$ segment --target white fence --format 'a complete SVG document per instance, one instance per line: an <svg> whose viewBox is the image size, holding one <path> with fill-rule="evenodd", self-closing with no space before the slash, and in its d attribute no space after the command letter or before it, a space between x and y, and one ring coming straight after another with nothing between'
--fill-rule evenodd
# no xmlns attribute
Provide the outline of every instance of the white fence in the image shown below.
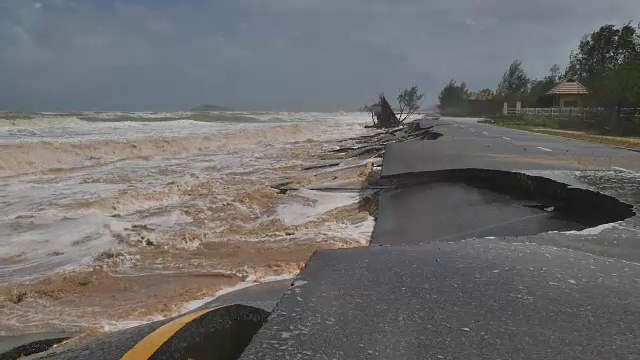
<svg viewBox="0 0 640 360"><path fill-rule="evenodd" d="M566 107L538 108L521 108L519 101L514 108L508 107L508 103L504 103L503 112L504 115L537 115L558 118L581 117L585 119L597 117L606 116L606 111L602 108L588 108ZM640 108L622 108L620 111L620 117L629 119L636 122L640 121Z"/></svg>
<svg viewBox="0 0 640 360"><path fill-rule="evenodd" d="M561 108L557 107L555 108L506 108L505 115L538 115L556 117L577 116L581 115L585 115L588 113L596 113L599 111L590 111L589 109L579 108Z"/></svg>

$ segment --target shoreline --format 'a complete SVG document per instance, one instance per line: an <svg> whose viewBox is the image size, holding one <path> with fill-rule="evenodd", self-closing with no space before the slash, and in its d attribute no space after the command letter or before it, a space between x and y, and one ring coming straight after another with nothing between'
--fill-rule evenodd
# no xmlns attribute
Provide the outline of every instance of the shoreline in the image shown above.
<svg viewBox="0 0 640 360"><path fill-rule="evenodd" d="M368 169L367 164L375 160L365 154L352 159L342 159L336 167L305 170L303 165L293 167L285 173L291 181L292 189L274 197L280 190L268 187L269 181L256 184L267 195L265 205L272 209L268 216L278 219L274 227L267 218L257 219L261 227L253 229L241 238L210 242L199 239L193 248L168 248L162 243L141 244L129 243L122 250L98 255L102 262L84 270L52 274L34 282L9 284L0 289L0 299L4 299L5 305L0 307L0 313L5 319L3 329L4 336L26 334L45 328L54 331L115 331L181 314L233 290L291 278L303 267L306 261L316 250L360 246L366 245L373 227L373 218L357 205L359 201L348 188L359 189L367 179ZM139 267L146 261L158 261L160 255L181 266L167 269L168 273ZM327 154L326 147L343 145L339 143L326 142L316 153L323 156L310 157L306 161L319 161ZM210 264L215 267L203 273L201 264ZM109 321L101 321L105 314L97 309L106 309ZM144 298L155 298L154 304L145 304ZM292 212L305 214L289 218ZM180 253L181 260L174 259L176 251ZM190 242L195 239L189 234L185 234ZM121 269L119 263L131 264ZM239 182L237 186L247 186ZM116 265L115 271L109 269Z"/></svg>
<svg viewBox="0 0 640 360"><path fill-rule="evenodd" d="M151 158L118 159L118 170L112 166L73 167L68 171L55 171L42 178L33 177L34 173L17 174L12 180L29 176L27 183L37 180L55 185L66 178L90 186L107 184L126 185L127 189L83 198L72 208L67 205L63 210L80 214L88 210L102 212L103 219L127 225L114 238L120 246L117 250L110 249L83 259L91 265L63 273L53 273L33 282L8 284L0 289L0 314L5 345L28 340L34 337L72 333L77 336L71 343L83 342L119 331L181 316L219 302L244 302L270 310L313 253L318 250L367 246L373 226L373 218L355 195L367 181L372 167L367 165L379 161L366 152L355 154L347 150L370 132L356 123L342 124L339 118L334 123L275 123L265 127L280 143L267 146L256 144L227 146L223 143L208 144L206 149L187 156L180 151L180 161L171 161L166 165ZM147 178L159 181L151 187L139 187L138 182L145 183ZM33 217L18 218L27 226L40 219ZM133 151L139 151L143 139L135 139ZM173 150L162 148L162 155L174 155ZM215 139L227 141L225 131ZM272 185L287 182L286 188L279 188ZM118 150L129 143L120 141ZM157 213L170 208L171 214ZM56 249L51 256L64 253ZM348 152L333 152L340 147ZM116 169L124 174L109 174ZM239 126L237 135L245 131ZM331 158L332 164L324 165Z"/></svg>
<svg viewBox="0 0 640 360"><path fill-rule="evenodd" d="M49 349L39 353L64 351L67 349L89 343L109 334L139 326L145 326L157 321L159 322L182 317L190 313L227 305L242 304L260 308L267 311L271 311L283 294L291 285L293 278L283 279L274 278L261 283L251 282L243 282L227 288L221 289L214 297L192 301L190 305L196 305L196 302L203 302L183 312L151 322L145 322L105 332L86 332L82 333L61 331L55 332L38 332L0 336L0 354L22 346L52 339L69 338L58 342Z"/></svg>

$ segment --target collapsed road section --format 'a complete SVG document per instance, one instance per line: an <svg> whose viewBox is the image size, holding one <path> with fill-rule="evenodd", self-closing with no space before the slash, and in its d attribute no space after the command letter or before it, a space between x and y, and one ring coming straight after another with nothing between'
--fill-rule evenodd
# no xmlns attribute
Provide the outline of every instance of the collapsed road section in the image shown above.
<svg viewBox="0 0 640 360"><path fill-rule="evenodd" d="M478 169L461 169L391 175L379 180L377 186L387 189L381 191L379 202L383 203L374 229L373 244L394 245L452 241L473 238L534 235L551 231L575 231L624 220L634 215L633 207L613 197L589 190L572 187L550 179L514 172ZM417 220L421 226L414 226Z"/></svg>
<svg viewBox="0 0 640 360"><path fill-rule="evenodd" d="M376 214L376 225L370 247L316 252L296 281L296 286L289 289L243 354L242 359L570 359L635 358L639 354L640 286L640 219L636 213L640 201L626 203L609 194L625 192L624 187L640 179L613 168L640 169L640 154L607 147L451 119L419 123L443 135L436 141L411 140L386 144L381 178L375 187L380 193ZM617 189L580 182L585 173L603 174L621 184ZM528 175L536 171L549 176ZM562 178L566 183L550 178Z"/></svg>

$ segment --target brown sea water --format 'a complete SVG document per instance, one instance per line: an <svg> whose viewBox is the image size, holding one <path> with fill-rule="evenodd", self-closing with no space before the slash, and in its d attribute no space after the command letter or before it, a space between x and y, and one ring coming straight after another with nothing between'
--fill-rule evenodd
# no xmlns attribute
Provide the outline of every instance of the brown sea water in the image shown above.
<svg viewBox="0 0 640 360"><path fill-rule="evenodd" d="M367 133L363 126L370 121L364 113L123 113L31 114L0 114L0 334L50 330L102 331L126 327L176 314L188 308L190 302L212 297L228 288L293 276L316 249L361 246L367 244L373 225L371 217L358 204L358 188L364 180L366 159L352 159L335 168L302 171L302 167L325 159L328 151L351 143L343 140ZM335 184L356 189L350 192L321 192L309 188ZM290 180L296 190L281 194L269 185Z"/></svg>

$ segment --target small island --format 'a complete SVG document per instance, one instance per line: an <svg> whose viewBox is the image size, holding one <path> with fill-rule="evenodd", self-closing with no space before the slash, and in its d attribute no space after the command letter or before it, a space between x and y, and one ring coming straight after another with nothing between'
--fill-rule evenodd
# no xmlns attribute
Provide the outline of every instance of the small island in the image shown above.
<svg viewBox="0 0 640 360"><path fill-rule="evenodd" d="M200 112L204 112L223 111L234 111L234 109L227 107L215 105L204 105L191 109L191 111Z"/></svg>

